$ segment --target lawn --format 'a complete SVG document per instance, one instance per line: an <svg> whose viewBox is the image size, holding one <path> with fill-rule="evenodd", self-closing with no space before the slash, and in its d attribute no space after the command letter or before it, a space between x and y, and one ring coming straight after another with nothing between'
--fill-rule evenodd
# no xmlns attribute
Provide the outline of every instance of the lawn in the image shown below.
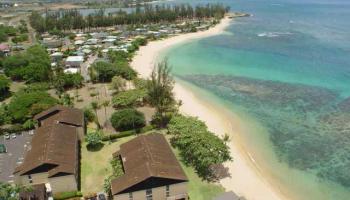
<svg viewBox="0 0 350 200"><path fill-rule="evenodd" d="M110 163L111 158L112 160L112 154L119 150L120 145L135 137L131 136L129 137L123 138L111 143L107 142L103 143L103 147L97 151L90 151L86 148L86 144L84 141L81 146L81 190L85 195L90 193L99 192L103 191L103 187L104 179L112 173L112 169Z"/></svg>
<svg viewBox="0 0 350 200"><path fill-rule="evenodd" d="M212 199L220 194L225 192L225 190L221 185L214 183L210 183L206 181L204 181L199 177L198 176L194 170L193 167L187 166L182 162L180 162L181 165L185 172L189 180L188 187L188 193L190 197L191 200L212 200ZM179 161L181 160L181 159L176 149L173 149L174 152Z"/></svg>

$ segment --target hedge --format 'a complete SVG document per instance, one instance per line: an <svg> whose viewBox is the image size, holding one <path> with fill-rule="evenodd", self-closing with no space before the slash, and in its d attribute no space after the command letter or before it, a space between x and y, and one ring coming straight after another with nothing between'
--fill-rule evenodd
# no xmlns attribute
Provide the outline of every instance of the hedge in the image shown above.
<svg viewBox="0 0 350 200"><path fill-rule="evenodd" d="M140 134L148 132L154 129L155 128L151 125L147 125L149 126L146 126L140 129L132 130L121 132L117 134L107 135L109 136L104 136L102 139L102 141L108 141L117 139L131 136L136 134Z"/></svg>
<svg viewBox="0 0 350 200"><path fill-rule="evenodd" d="M54 199L57 200L63 200L76 197L81 197L83 196L81 192L79 191L72 191L68 192L62 192L55 195L54 194Z"/></svg>

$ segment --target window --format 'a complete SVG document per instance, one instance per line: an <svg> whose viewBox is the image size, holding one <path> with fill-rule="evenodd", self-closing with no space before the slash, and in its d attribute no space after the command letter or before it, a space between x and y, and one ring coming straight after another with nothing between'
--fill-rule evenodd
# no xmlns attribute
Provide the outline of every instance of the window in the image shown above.
<svg viewBox="0 0 350 200"><path fill-rule="evenodd" d="M133 200L133 193L130 192L129 195L129 200Z"/></svg>
<svg viewBox="0 0 350 200"><path fill-rule="evenodd" d="M33 181L31 175L28 175L29 183L33 183Z"/></svg>
<svg viewBox="0 0 350 200"><path fill-rule="evenodd" d="M170 197L170 186L168 185L166 185L166 197Z"/></svg>
<svg viewBox="0 0 350 200"><path fill-rule="evenodd" d="M146 200L153 200L152 189L147 189L146 192Z"/></svg>

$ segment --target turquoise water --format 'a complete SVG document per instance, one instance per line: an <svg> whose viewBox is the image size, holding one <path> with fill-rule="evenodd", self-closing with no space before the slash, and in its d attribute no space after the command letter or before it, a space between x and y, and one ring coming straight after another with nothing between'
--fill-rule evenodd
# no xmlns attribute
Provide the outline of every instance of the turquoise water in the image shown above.
<svg viewBox="0 0 350 200"><path fill-rule="evenodd" d="M217 1L230 5L232 10L251 13L253 17L238 19L221 35L194 41L176 46L165 53L173 67L173 72L178 78L208 91L219 99L215 103L225 102L226 108L253 119L256 128L252 128L242 136L248 141L246 145L254 144L251 150L261 157L260 164L270 171L273 177L283 188L283 192L294 195L296 199L322 199L326 200L341 199L350 199L350 2L345 0L328 1L322 0L278 0L274 1L262 0L251 1L247 0L229 1ZM191 1L191 3L206 3L210 1Z"/></svg>

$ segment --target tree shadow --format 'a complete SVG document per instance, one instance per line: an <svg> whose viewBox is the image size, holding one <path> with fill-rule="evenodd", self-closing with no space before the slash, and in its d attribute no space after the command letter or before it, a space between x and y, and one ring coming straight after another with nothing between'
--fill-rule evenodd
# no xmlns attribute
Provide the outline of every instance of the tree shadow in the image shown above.
<svg viewBox="0 0 350 200"><path fill-rule="evenodd" d="M99 151L104 147L104 143L98 143L100 144L92 145L88 145L86 146L87 150L91 152L95 152Z"/></svg>

